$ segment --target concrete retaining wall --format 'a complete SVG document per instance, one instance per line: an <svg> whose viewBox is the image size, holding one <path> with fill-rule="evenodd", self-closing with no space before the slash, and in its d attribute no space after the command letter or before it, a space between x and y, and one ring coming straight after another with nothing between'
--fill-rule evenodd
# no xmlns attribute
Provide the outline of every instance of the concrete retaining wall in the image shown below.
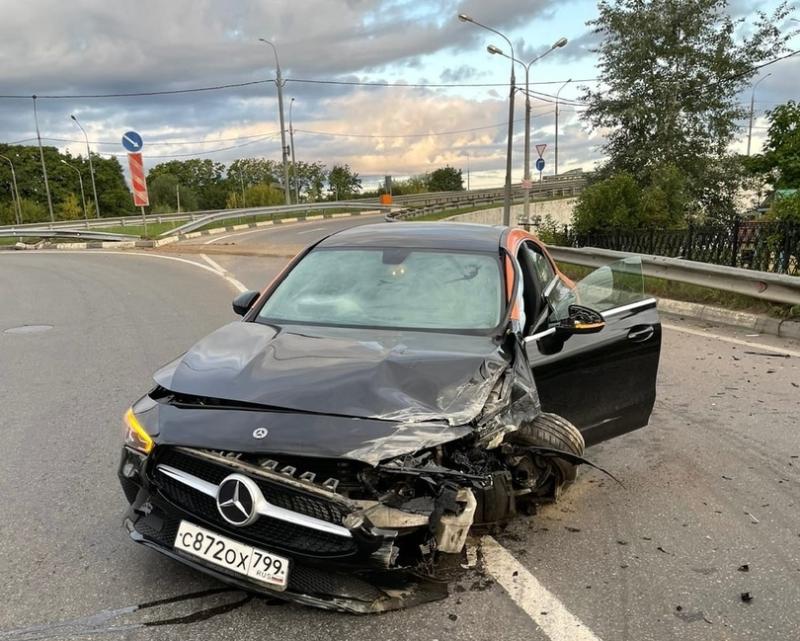
<svg viewBox="0 0 800 641"><path fill-rule="evenodd" d="M572 212L576 203L577 198L565 198L556 200L540 201L531 201L530 206L531 216L534 221L539 217L543 220L547 214L560 226L571 224ZM486 224L502 224L502 206L458 215L446 219L449 221L468 222ZM513 225L518 225L523 215L524 205L520 204L512 206L511 217Z"/></svg>

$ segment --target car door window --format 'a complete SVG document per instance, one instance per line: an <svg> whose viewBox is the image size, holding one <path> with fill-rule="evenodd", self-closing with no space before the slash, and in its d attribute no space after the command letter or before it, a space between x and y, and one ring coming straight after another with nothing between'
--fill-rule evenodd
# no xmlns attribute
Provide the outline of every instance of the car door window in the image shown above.
<svg viewBox="0 0 800 641"><path fill-rule="evenodd" d="M542 312L545 304L545 294L548 287L556 275L555 271L549 261L533 244L526 242L521 244L517 254L518 261L522 270L525 319L523 330L525 334L529 334Z"/></svg>

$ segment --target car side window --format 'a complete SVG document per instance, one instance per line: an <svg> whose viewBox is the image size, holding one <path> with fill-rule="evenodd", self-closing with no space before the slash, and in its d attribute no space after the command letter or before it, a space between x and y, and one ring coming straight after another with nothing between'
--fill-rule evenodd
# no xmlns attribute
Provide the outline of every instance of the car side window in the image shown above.
<svg viewBox="0 0 800 641"><path fill-rule="evenodd" d="M533 265L537 274L539 282L544 289L555 276L555 272L549 260L541 253L539 249L529 243L525 243L524 250L531 254Z"/></svg>
<svg viewBox="0 0 800 641"><path fill-rule="evenodd" d="M523 330L526 335L533 329L532 325L536 323L545 307L544 291L555 276L555 271L546 257L531 243L526 242L521 244L517 254L518 261L522 271L523 281L523 293L525 320Z"/></svg>

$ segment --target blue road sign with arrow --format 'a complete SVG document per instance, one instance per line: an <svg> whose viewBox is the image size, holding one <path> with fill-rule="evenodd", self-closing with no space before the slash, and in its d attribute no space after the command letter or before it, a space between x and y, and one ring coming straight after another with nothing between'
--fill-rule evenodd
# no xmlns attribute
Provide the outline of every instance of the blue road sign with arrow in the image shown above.
<svg viewBox="0 0 800 641"><path fill-rule="evenodd" d="M143 140L141 135L134 131L129 131L122 135L122 145L128 152L135 153L141 151L143 144Z"/></svg>
<svg viewBox="0 0 800 641"><path fill-rule="evenodd" d="M545 160L542 158L538 158L536 161L535 166L536 170L540 172L544 171L545 165Z"/></svg>

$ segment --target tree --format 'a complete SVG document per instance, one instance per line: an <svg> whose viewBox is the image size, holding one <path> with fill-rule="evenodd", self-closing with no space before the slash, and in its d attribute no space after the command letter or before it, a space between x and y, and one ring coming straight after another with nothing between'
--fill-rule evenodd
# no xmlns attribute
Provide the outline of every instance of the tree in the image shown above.
<svg viewBox="0 0 800 641"><path fill-rule="evenodd" d="M601 173L606 176L625 171L643 185L650 184L654 169L669 161L680 167L685 176L688 196L713 217L733 214L732 185L740 177L723 162L729 156L728 147L737 131L737 120L746 115L737 98L757 72L756 66L784 50L788 35L781 35L778 26L790 12L783 3L769 16L760 11L747 36L738 37L743 30L743 20L733 20L729 14L727 0L604 0L599 3L599 17L588 24L604 39L596 50L601 79L601 89L585 91L584 99L589 106L584 115L592 127L606 131L608 142L603 147L609 158ZM714 180L708 181L709 172L714 174Z"/></svg>
<svg viewBox="0 0 800 641"><path fill-rule="evenodd" d="M182 189L188 188L196 194L198 207L203 210L210 209L219 209L224 207L229 189L229 185L223 176L224 165L209 159L191 159L183 161L175 160L158 164L149 171L147 177L148 185L159 176L167 174L176 177Z"/></svg>
<svg viewBox="0 0 800 641"><path fill-rule="evenodd" d="M162 174L155 177L148 187L150 205L155 213L177 212L179 183L177 177L171 174ZM191 187L180 185L180 207L182 211L195 211L198 207L198 198Z"/></svg>
<svg viewBox="0 0 800 641"><path fill-rule="evenodd" d="M755 173L768 174L776 188L800 188L800 105L793 100L768 112L769 128L763 153L751 158L749 166Z"/></svg>
<svg viewBox="0 0 800 641"><path fill-rule="evenodd" d="M245 190L245 196L247 207L258 207L280 205L284 204L285 198L285 194L282 188L275 184L266 184L262 183L251 186Z"/></svg>
<svg viewBox="0 0 800 641"><path fill-rule="evenodd" d="M302 161L297 161L295 165L291 180L296 182L300 195L305 191L307 199L311 201L320 200L324 186L328 176L327 167L321 162L315 162L311 163Z"/></svg>
<svg viewBox="0 0 800 641"><path fill-rule="evenodd" d="M621 228L638 228L637 214L641 195L641 190L634 177L626 172L620 172L612 176L588 186L581 192L573 214L573 227L576 232L582 234Z"/></svg>
<svg viewBox="0 0 800 641"><path fill-rule="evenodd" d="M358 174L352 171L349 165L334 165L328 176L329 191L333 199L339 200L346 199L350 197L361 190L361 180Z"/></svg>
<svg viewBox="0 0 800 641"><path fill-rule="evenodd" d="M230 164L227 170L227 177L232 189L235 186L241 188L243 183L245 188L261 183L269 184L278 183L282 180L282 168L279 162L271 160L259 158L242 158L234 161Z"/></svg>
<svg viewBox="0 0 800 641"><path fill-rule="evenodd" d="M767 220L774 220L791 224L800 225L800 191L791 195L783 197L776 196L773 201L771 206L766 215Z"/></svg>
<svg viewBox="0 0 800 641"><path fill-rule="evenodd" d="M69 192L60 205L60 214L59 218L63 220L76 220L84 217L82 206L76 194Z"/></svg>
<svg viewBox="0 0 800 641"><path fill-rule="evenodd" d="M449 166L437 169L430 173L428 179L428 191L460 191L464 189L462 175L462 171Z"/></svg>
<svg viewBox="0 0 800 641"><path fill-rule="evenodd" d="M685 178L674 165L666 165L654 169L651 184L642 187L632 175L626 172L619 172L608 178L596 182L585 188L579 196L573 215L573 227L579 233L590 233L617 230L631 230L653 228L672 228L685 223L689 217L689 205L685 185Z"/></svg>

